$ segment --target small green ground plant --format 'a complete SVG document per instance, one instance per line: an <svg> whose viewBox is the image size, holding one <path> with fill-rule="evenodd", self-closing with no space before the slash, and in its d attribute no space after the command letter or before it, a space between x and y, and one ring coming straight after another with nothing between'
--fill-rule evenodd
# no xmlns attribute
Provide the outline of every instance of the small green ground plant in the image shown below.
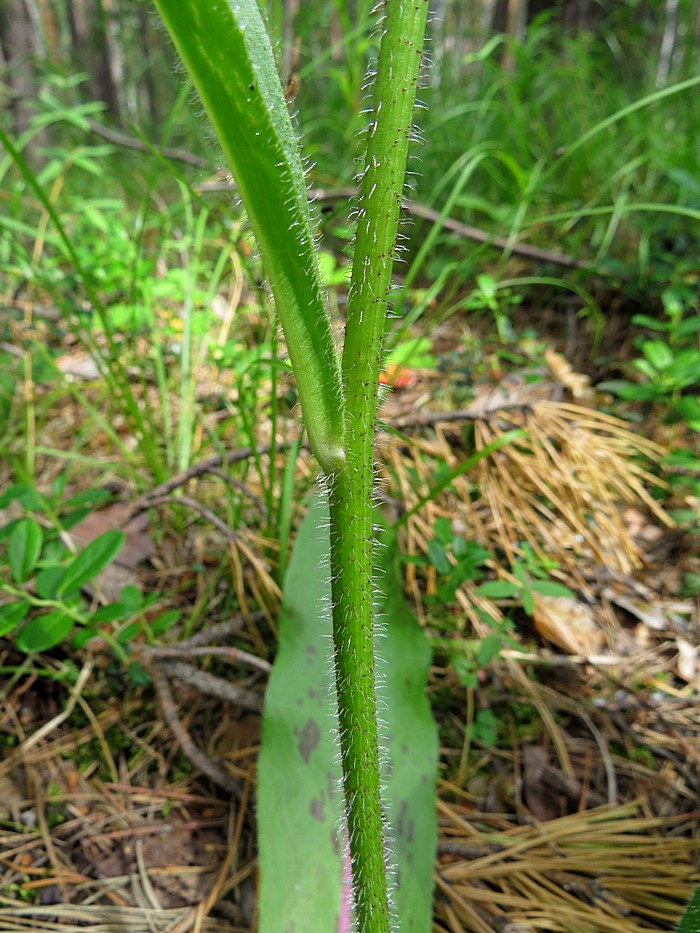
<svg viewBox="0 0 700 933"><path fill-rule="evenodd" d="M387 852L382 804L377 714L374 581L374 432L380 367L399 216L428 9L426 0L407 3L390 0L383 6L382 34L360 188L360 200L342 365L338 361L325 308L297 141L291 126L269 40L256 1L219 4L161 0L157 4L219 137L263 258L293 368L310 445L326 477L329 503L330 572L335 675L347 841L347 863L352 875L351 905L359 933L385 933L392 925L386 867ZM338 929L348 929L350 922L340 905Z"/></svg>
<svg viewBox="0 0 700 933"><path fill-rule="evenodd" d="M687 909L675 933L695 933L700 927L700 885L695 890Z"/></svg>
<svg viewBox="0 0 700 933"><path fill-rule="evenodd" d="M130 584L123 586L117 598L95 606L86 591L100 592L100 576L119 555L125 540L124 531L110 528L80 548L73 543L69 532L107 500L110 494L97 490L64 497L65 472L56 479L51 496L43 495L30 484L13 484L0 498L0 509L12 507L23 514L0 527L0 637L11 636L18 651L28 654L37 654L61 646L80 648L95 636L107 644L115 658L136 681L143 675L140 667L132 668L131 643L145 635L148 641L164 633L178 621L180 613L172 609L154 616L153 607L159 598L157 594L144 595L140 587Z"/></svg>
<svg viewBox="0 0 700 933"><path fill-rule="evenodd" d="M653 332L654 336L638 339L636 343L641 355L632 362L633 371L640 377L636 382L630 379L616 380L603 383L598 387L612 392L624 400L648 405L653 404L666 408L670 419L684 422L692 431L700 431L700 405L692 390L700 379L700 348L698 344L700 321L695 308L685 305L682 295L675 290L669 289L662 294L663 316L655 317L645 314L634 315L632 323Z"/></svg>
<svg viewBox="0 0 700 933"><path fill-rule="evenodd" d="M212 399L198 396L205 365L226 372L226 387L266 400L289 368L275 359L276 333L263 310L263 290L253 285L260 276L239 218L206 205L174 163L167 163L157 150L126 157L112 145L96 144L91 129L102 105L77 101L82 76L73 79L48 78L51 92L39 98L27 132L14 139L0 127L5 156L0 162L0 179L9 191L0 218L0 270L12 309L0 326L3 347L0 353L0 449L10 462L22 460L22 474L31 481L43 456L63 458L62 452L37 443L53 404L62 395L83 413L71 453L73 463L92 468L96 456L113 455L112 470L138 490L188 467L202 440L218 445L230 422L211 432L204 425ZM273 470L270 476L261 473L271 523L277 514L270 492L277 481ZM51 132L41 163L32 158L37 133ZM249 420L235 412L236 432L254 443ZM73 374L70 361L87 358L86 370ZM108 196L99 180L105 174L113 180ZM224 277L229 287L230 308L221 296ZM230 316L237 309L238 332L232 334ZM106 435L106 442L97 452L92 438Z"/></svg>

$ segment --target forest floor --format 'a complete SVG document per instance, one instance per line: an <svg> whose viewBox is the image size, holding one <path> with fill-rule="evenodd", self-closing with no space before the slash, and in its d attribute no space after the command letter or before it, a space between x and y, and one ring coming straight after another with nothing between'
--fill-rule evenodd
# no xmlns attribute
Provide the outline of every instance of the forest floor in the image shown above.
<svg viewBox="0 0 700 933"><path fill-rule="evenodd" d="M512 428L526 428L526 446L504 446L431 498L405 525L406 593L435 647L428 689L440 733L434 930L444 933L535 933L636 933L672 930L700 875L700 718L698 714L700 605L682 589L688 575L700 576L698 529L672 521L670 493L652 498L654 466L670 444L691 443L649 414L634 429L604 414L586 371L588 336L549 340L545 366L501 366L495 352L475 385L468 382L470 328L454 318L432 331L433 366L385 373L393 387L382 407L383 431L378 442L383 507L390 518L413 508L426 494L439 465L453 467ZM140 659L150 676L138 684L98 641L72 652L62 646L40 657L19 655L7 639L0 642L0 730L6 751L0 765L0 931L64 931L247 933L256 929L255 771L265 682L272 654L280 593L269 566L274 547L254 526L231 535L202 521L173 524L167 497L177 488L212 511L223 491L219 460L212 459L137 500L122 489L119 502L91 515L83 540L126 522L127 545L117 577L101 580L107 590L135 580L145 590L169 594L173 605L209 600L215 617L222 581L215 568L229 567L242 612L228 623L239 647L225 657L226 683L243 689L238 703L198 674L207 667L204 648L223 648L184 631L176 656L166 658L144 647ZM513 582L504 567L527 559L531 576L543 570L573 592L569 598L533 594L529 613L518 600L486 600L475 593L476 579L464 579L443 599L447 575L427 558L440 520L504 560L498 578ZM45 446L69 450L80 413L68 394L45 424ZM504 632L493 660L481 667L472 649L495 631ZM297 463L298 489L313 488L314 464L303 449ZM612 315L603 338L619 351ZM245 483L252 502L262 497L251 473ZM39 482L50 486L56 468L48 461ZM260 425L260 444L269 442L269 425ZM645 453L647 474L635 456Z"/></svg>

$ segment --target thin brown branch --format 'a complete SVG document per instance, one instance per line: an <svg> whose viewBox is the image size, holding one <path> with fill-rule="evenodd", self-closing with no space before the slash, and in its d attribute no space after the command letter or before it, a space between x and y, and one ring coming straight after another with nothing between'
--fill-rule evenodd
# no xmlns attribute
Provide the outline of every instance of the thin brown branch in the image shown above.
<svg viewBox="0 0 700 933"><path fill-rule="evenodd" d="M147 649L150 657L154 659L165 658L179 658L186 657L190 658L216 656L232 662L251 667L268 676L271 669L271 664L265 660L236 647L231 647L207 645L200 647L188 647L178 644L169 646Z"/></svg>
<svg viewBox="0 0 700 933"><path fill-rule="evenodd" d="M186 640L178 643L178 647L185 649L198 647L217 642L239 631L246 624L246 617L241 613L232 618L208 627L204 631L200 632ZM250 614L249 620L256 623L265 618L265 612L257 611Z"/></svg>
<svg viewBox="0 0 700 933"><path fill-rule="evenodd" d="M149 669L155 687L164 717L181 749L192 765L208 777L218 786L240 799L243 793L237 783L222 769L208 758L195 744L179 717L174 699L167 679L156 664Z"/></svg>
<svg viewBox="0 0 700 933"><path fill-rule="evenodd" d="M236 450L218 454L194 464L186 470L174 475L167 480L147 491L133 502L130 512L130 517L151 507L153 500L158 500L198 477L217 470L223 466L232 465L249 459L256 454L262 455L268 454L272 451L279 453L289 448L295 441L281 441L274 445L262 445L255 450L251 447L244 447Z"/></svg>
<svg viewBox="0 0 700 933"><path fill-rule="evenodd" d="M580 259L555 251L544 249L521 243L510 243L507 238L493 235L482 229L466 225L449 217L441 218L440 212L413 201L404 200L403 206L406 211L417 217L428 220L432 223L441 222L442 227L459 237L500 249L524 258L569 268L588 270L595 268L596 263Z"/></svg>
<svg viewBox="0 0 700 933"><path fill-rule="evenodd" d="M262 518L266 522L268 518L267 509L261 497L254 493L246 484L232 476L224 469L220 467L214 467L209 470L210 475L219 477L226 483L247 497L261 514Z"/></svg>
<svg viewBox="0 0 700 933"><path fill-rule="evenodd" d="M139 139L119 132L94 120L88 120L90 130L118 146L144 152L152 152L151 148ZM186 163L202 168L211 168L211 161L182 149L167 146L162 148L155 147L160 154L169 159Z"/></svg>
<svg viewBox="0 0 700 933"><path fill-rule="evenodd" d="M522 243L511 243L507 238L494 235L485 230L464 224L449 217L442 217L440 212L432 208L409 199L403 199L402 208L413 216L427 220L432 223L440 223L443 228L461 238L484 244L534 261L549 263L567 268L574 268L588 270L595 267L594 263L555 251L543 249ZM336 189L313 189L309 191L309 199L318 202L338 200L349 200L355 197L357 193L354 188L347 187Z"/></svg>
<svg viewBox="0 0 700 933"><path fill-rule="evenodd" d="M247 690L209 673L198 669L182 661L162 661L158 666L159 670L169 676L193 687L201 693L229 702L236 706L257 713L262 713L263 703L260 695L252 691ZM152 672L153 666L147 668Z"/></svg>
<svg viewBox="0 0 700 933"><path fill-rule="evenodd" d="M445 229L459 237L505 251L511 254L538 262L548 263L566 268L580 269L589 271L596 268L597 263L551 250L540 248L523 243L512 243L508 238L492 234L486 230L468 225L449 217L443 217L439 211L410 199L403 199L402 204L403 210L415 217L426 220L433 224L438 223ZM342 200L353 200L357 195L356 189L351 187L343 187L332 189L308 189L309 200L317 203ZM233 180L222 179L203 183L196 188L198 193L228 190L235 188Z"/></svg>
<svg viewBox="0 0 700 933"><path fill-rule="evenodd" d="M151 499L148 506L168 505L181 505L199 513L216 528L230 541L235 543L238 539L238 534L230 528L218 515L196 500L188 496L181 495L177 496L166 495Z"/></svg>

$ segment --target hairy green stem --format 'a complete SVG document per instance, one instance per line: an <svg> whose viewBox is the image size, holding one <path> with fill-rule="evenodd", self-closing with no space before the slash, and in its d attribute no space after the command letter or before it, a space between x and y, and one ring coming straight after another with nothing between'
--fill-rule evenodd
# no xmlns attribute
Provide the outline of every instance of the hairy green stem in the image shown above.
<svg viewBox="0 0 700 933"><path fill-rule="evenodd" d="M373 451L379 370L406 165L429 0L385 0L383 28L364 173L361 182L358 226L341 376L323 303L300 160L257 0L155 0L218 134L261 250L288 347L312 450L330 481L331 550L333 616L340 737L357 927L361 933L387 933L390 927L380 786L373 630Z"/></svg>
<svg viewBox="0 0 700 933"><path fill-rule="evenodd" d="M373 453L379 371L410 137L428 7L427 0L387 0L367 145L366 167L361 182L358 224L343 359L346 464L331 480L330 501L333 622L341 750L357 924L360 933L386 933L390 928L380 787L374 649L373 589L373 530L372 507L374 472Z"/></svg>

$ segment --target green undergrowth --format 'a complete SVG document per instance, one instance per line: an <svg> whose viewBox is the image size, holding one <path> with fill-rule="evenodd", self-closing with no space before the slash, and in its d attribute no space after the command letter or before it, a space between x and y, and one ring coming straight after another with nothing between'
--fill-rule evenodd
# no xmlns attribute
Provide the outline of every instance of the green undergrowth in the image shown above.
<svg viewBox="0 0 700 933"><path fill-rule="evenodd" d="M20 653L10 677L21 676L27 656L41 651L60 661L71 684L80 675L76 659L89 637L106 639L110 650L104 681L117 689L148 690L149 678L131 658L140 645L165 643L176 623L189 635L204 624L206 595L228 588L216 611L222 617L240 607L227 564L186 579L174 600L160 602L164 585L152 577L96 611L81 590L116 552L116 535L83 559L62 540L75 521L109 502L109 492L81 500L74 489L109 485L132 497L207 456L248 445L275 440L293 447L287 467L260 453L242 461L232 472L239 486L216 487L228 527L259 532L264 559L276 584L281 586L309 483L307 466L296 472L298 400L252 238L230 193L199 193L203 173L148 152L127 154L89 134L86 119L100 116L98 108L77 102L75 85L55 80L55 96L39 102L33 130L51 126L60 140L35 160L29 138L13 141L18 158L0 162L0 181L6 194L0 219L0 280L13 313L3 317L0 353L0 453L3 487L0 557L4 579L0 632ZM394 295L386 368L421 374L437 370L450 387L436 387L431 399L455 406L471 403L478 383L541 367L546 340L521 321L529 302L572 299L599 364L609 371L602 403L643 430L654 422L671 429L676 445L660 468L670 487L675 516L689 526L697 520L700 474L696 443L700 414L693 390L700 376L696 255L700 197L696 176L697 86L655 96L651 71L620 72L621 51L586 36L565 40L543 19L520 46L493 41L463 64L465 81L428 82L421 95L430 107L420 121L425 139L414 197L431 207L509 240L507 248L472 247L444 229L415 220L404 252L406 289ZM525 554L508 581L493 579L494 563L503 558L464 538L444 519L435 522L425 555L411 559L437 583L425 606L433 658L450 669L460 690L489 692L488 669L503 651L524 645L518 632L532 615L534 594L570 595L552 576L557 567ZM354 181L357 135L365 120L358 78L377 47L367 31L369 4L358 4L337 42L318 48L343 6L336 3L314 19L300 7L298 126L312 162L309 183L329 187ZM320 260L333 310L343 312L351 250L346 204L317 209L325 235ZM635 301L634 338L628 360L599 343L609 311L600 294ZM457 618L456 591L466 583L482 596L507 603L507 613L477 638ZM511 736L496 705L474 710L467 765L478 767L482 747L508 747ZM509 248L520 240L589 260L592 272L563 272L546 264L523 268ZM167 520L178 534L207 526L176 505L166 516L151 512L158 543L167 540ZM464 330L459 347L445 355L432 344L433 326L452 320ZM536 732L536 710L522 703L514 729L521 738ZM66 373L64 357L84 354L94 362L87 378ZM69 440L56 431L56 412L69 408L72 428ZM462 740L443 722L444 744L457 747ZM434 693L437 712L453 700ZM461 440L469 456L472 440L466 428ZM687 579L687 595L697 594L698 581ZM275 633L263 629L272 656Z"/></svg>
<svg viewBox="0 0 700 933"><path fill-rule="evenodd" d="M695 76L688 59L666 87L656 88L657 59L637 52L640 36L604 25L600 32L567 37L544 15L531 24L522 43L497 35L457 63L443 50L420 95L427 105L420 126L425 142L414 179L416 199L456 219L507 239L509 246L496 252L473 243L460 245L449 232L438 233L417 269L411 264L428 231L424 222L416 221L408 243L408 275L433 284L448 268L451 280L469 281L483 262L508 256L518 239L581 259L629 292L659 295L672 278L678 284L693 271L686 258L690 242L695 243L700 196L695 169L698 157L696 128L700 117ZM300 67L305 79L298 100L299 121L306 146L314 157L312 183L327 187L352 180L352 166L347 157L347 131L357 125L357 101L345 97L346 78L357 55L371 56L372 48L354 44L351 51L340 42L334 54L318 49L327 28L322 22L308 40L308 58Z"/></svg>

